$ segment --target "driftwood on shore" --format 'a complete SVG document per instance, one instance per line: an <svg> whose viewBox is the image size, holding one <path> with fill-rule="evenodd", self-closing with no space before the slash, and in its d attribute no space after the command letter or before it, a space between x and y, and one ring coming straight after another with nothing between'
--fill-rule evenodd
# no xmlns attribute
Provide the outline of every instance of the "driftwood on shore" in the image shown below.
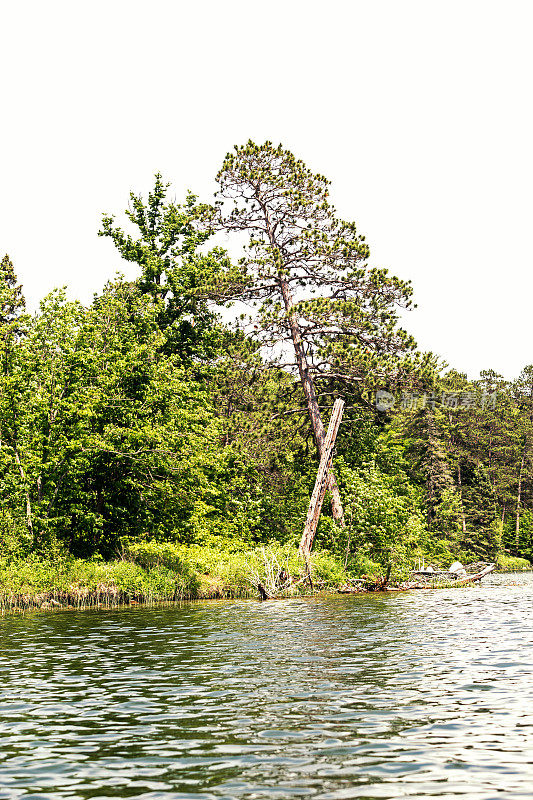
<svg viewBox="0 0 533 800"><path fill-rule="evenodd" d="M387 578L368 578L352 579L337 590L341 593L351 594L380 591L405 591L417 589L443 588L445 586L460 586L479 581L494 570L497 565L489 562L476 562L475 564L467 565L462 572L452 572L445 570L434 570L430 572L423 570L415 571L411 573L410 579L396 586L389 586Z"/></svg>

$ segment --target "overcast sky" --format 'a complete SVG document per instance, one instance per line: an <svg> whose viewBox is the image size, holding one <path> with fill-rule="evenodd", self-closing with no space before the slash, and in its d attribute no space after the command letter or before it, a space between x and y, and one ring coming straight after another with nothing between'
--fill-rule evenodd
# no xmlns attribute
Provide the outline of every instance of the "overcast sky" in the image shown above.
<svg viewBox="0 0 533 800"><path fill-rule="evenodd" d="M423 348L437 352L456 368L476 378L480 369L493 368L512 379L533 357L531 337L533 136L532 85L532 2L373 0L342 2L254 2L94 0L90 3L18 0L0 4L1 47L0 160L0 251L10 253L32 308L54 286L68 284L71 296L87 301L117 269L133 274L97 233L102 212L121 213L131 190L147 192L157 170L172 182L178 199L189 187L207 201L215 187L213 179L227 150L246 139L279 141L332 181L332 198L341 216L355 221L371 246L372 263L413 281L418 308L404 322Z"/></svg>

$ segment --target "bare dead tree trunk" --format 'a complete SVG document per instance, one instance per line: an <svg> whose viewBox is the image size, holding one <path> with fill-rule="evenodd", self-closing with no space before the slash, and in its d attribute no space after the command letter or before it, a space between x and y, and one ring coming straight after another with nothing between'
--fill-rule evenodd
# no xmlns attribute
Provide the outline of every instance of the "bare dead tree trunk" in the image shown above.
<svg viewBox="0 0 533 800"><path fill-rule="evenodd" d="M309 569L308 557L312 547L328 482L328 474L331 474L331 466L336 438L342 417L344 406L344 400L337 399L334 404L330 421L323 445L321 458L316 480L309 506L305 527L299 546L299 550L306 560Z"/></svg>

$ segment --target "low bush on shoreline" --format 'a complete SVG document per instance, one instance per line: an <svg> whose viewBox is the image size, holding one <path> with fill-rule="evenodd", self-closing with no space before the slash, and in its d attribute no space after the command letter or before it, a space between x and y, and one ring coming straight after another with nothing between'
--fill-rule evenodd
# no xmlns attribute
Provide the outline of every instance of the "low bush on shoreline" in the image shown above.
<svg viewBox="0 0 533 800"><path fill-rule="evenodd" d="M527 559L508 555L502 553L497 556L497 571L502 572L529 571L532 569L532 565Z"/></svg>

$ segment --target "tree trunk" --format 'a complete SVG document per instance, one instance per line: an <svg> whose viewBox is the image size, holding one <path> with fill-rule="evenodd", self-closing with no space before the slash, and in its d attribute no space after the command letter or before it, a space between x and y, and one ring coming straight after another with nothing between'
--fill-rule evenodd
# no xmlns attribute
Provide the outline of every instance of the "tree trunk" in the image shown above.
<svg viewBox="0 0 533 800"><path fill-rule="evenodd" d="M294 304L288 283L280 275L279 283L288 317L297 364L318 451L320 457L322 457L323 449L326 433L321 417L313 379L309 372L309 368L303 345L300 329L296 315L292 310ZM344 525L344 513L339 489L333 471L329 470L327 488L331 494L331 502L333 517L339 524Z"/></svg>
<svg viewBox="0 0 533 800"><path fill-rule="evenodd" d="M520 513L521 499L522 479L523 469L525 461L526 450L526 446L524 446L520 467L519 474L517 497L516 516L515 542L515 546L518 553L519 548L520 532Z"/></svg>
<svg viewBox="0 0 533 800"><path fill-rule="evenodd" d="M321 457L326 433L320 414L313 378L310 373L297 316L293 311L294 304L288 281L279 273L278 281L284 304L287 313L296 360L317 447L320 458ZM344 512L338 486L333 471L329 471L327 488L331 494L331 504L334 520L344 527ZM265 204L258 199L264 215L269 242L273 251L283 257L276 241L268 210Z"/></svg>
<svg viewBox="0 0 533 800"><path fill-rule="evenodd" d="M460 463L459 460L457 466L459 492L461 505L461 510L462 530L464 535L466 532L466 524L464 511L463 498L462 484Z"/></svg>
<svg viewBox="0 0 533 800"><path fill-rule="evenodd" d="M330 421L323 445L321 458L316 480L309 506L305 527L299 546L300 551L308 564L308 557L311 551L328 482L328 476L331 472L331 466L336 438L342 417L344 405L344 400L337 399L334 404Z"/></svg>
<svg viewBox="0 0 533 800"><path fill-rule="evenodd" d="M19 469L19 473L23 484L26 503L26 522L27 528L32 540L32 544L35 546L35 539L33 525L31 501L27 484L26 477L18 451L18 450L15 446L14 453L16 462Z"/></svg>

